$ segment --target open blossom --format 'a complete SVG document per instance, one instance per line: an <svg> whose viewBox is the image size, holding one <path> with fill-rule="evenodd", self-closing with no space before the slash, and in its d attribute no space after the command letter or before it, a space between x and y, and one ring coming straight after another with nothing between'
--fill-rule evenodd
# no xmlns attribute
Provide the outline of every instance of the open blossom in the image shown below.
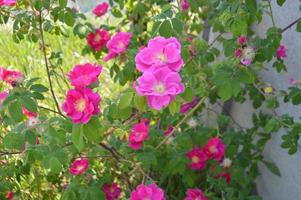
<svg viewBox="0 0 301 200"><path fill-rule="evenodd" d="M62 106L62 108L66 113L72 120L73 122L77 124L79 123L84 124L88 123L92 116L97 114L100 112L99 108L100 96L96 93L95 93L89 88L85 88L81 89L73 89L68 91L67 94L66 99Z"/></svg>
<svg viewBox="0 0 301 200"><path fill-rule="evenodd" d="M280 58L278 59L282 58L286 58L287 57L286 52L286 47L284 45L280 45L277 50L277 54L276 52L277 56L277 58Z"/></svg>
<svg viewBox="0 0 301 200"><path fill-rule="evenodd" d="M109 52L105 58L102 60L107 61L108 61L112 59L125 52L127 49L129 45L131 40L131 36L132 36L130 32L119 32L115 34L107 44L106 47L108 48Z"/></svg>
<svg viewBox="0 0 301 200"><path fill-rule="evenodd" d="M2 80L14 86L16 83L20 83L24 80L24 76L23 73L20 72L15 70L9 70L2 67L0 67L0 76L1 80Z"/></svg>
<svg viewBox="0 0 301 200"><path fill-rule="evenodd" d="M180 113L184 114L186 113L198 104L199 100L199 99L198 97L194 97L192 101L181 105L180 109Z"/></svg>
<svg viewBox="0 0 301 200"><path fill-rule="evenodd" d="M75 160L72 164L72 165L69 169L70 174L75 175L79 175L84 173L89 167L89 163L87 159L79 159Z"/></svg>
<svg viewBox="0 0 301 200"><path fill-rule="evenodd" d="M186 153L187 158L191 161L189 165L190 168L194 170L201 170L205 168L206 166L206 162L208 159L207 155L204 153L202 149L196 147Z"/></svg>
<svg viewBox="0 0 301 200"><path fill-rule="evenodd" d="M22 113L28 117L29 118L36 118L37 116L37 112L32 112L27 109L25 109L27 108L23 106L22 109Z"/></svg>
<svg viewBox="0 0 301 200"><path fill-rule="evenodd" d="M14 196L14 192L10 191L8 193L7 191L5 198L8 200L13 200Z"/></svg>
<svg viewBox="0 0 301 200"><path fill-rule="evenodd" d="M113 184L104 184L102 188L102 189L105 194L106 200L116 200L120 197L121 193L121 188L115 183L111 183Z"/></svg>
<svg viewBox="0 0 301 200"><path fill-rule="evenodd" d="M7 91L2 91L4 92L0 92L0 106L1 106L3 102L9 94L9 92Z"/></svg>
<svg viewBox="0 0 301 200"><path fill-rule="evenodd" d="M88 86L94 83L98 82L98 78L102 70L102 66L101 65L97 65L88 63L85 64L81 64L77 65L69 72L68 76L70 80L72 85L77 88L83 88Z"/></svg>
<svg viewBox="0 0 301 200"><path fill-rule="evenodd" d="M164 191L155 184L151 184L147 186L141 184L137 186L135 190L131 192L130 199L131 200L165 200L165 198Z"/></svg>
<svg viewBox="0 0 301 200"><path fill-rule="evenodd" d="M139 123L134 125L130 134L129 139L129 147L133 148L135 150L139 150L142 146L144 141L148 139L149 133L149 127L148 122L147 120L143 120Z"/></svg>
<svg viewBox="0 0 301 200"><path fill-rule="evenodd" d="M103 29L96 29L95 32L92 32L87 35L86 39L89 46L96 51L98 51L107 44L107 43L110 39L110 36L108 31Z"/></svg>
<svg viewBox="0 0 301 200"><path fill-rule="evenodd" d="M171 70L167 67L161 67L153 71L148 71L144 72L142 76L137 79L137 84L135 88L138 94L142 96L146 96L147 98L148 105L152 108L160 111L163 107L167 106L175 99L176 95L183 93L185 89L184 85L182 84L180 75L178 73Z"/></svg>
<svg viewBox="0 0 301 200"><path fill-rule="evenodd" d="M221 139L217 137L213 137L215 138L211 138L203 148L204 153L211 159L218 160L216 161L220 161L224 158L225 150L226 146L225 145Z"/></svg>
<svg viewBox="0 0 301 200"><path fill-rule="evenodd" d="M143 72L155 69L159 67L163 67L167 66L168 67L173 71L179 71L183 65L184 64L183 60L181 56L181 45L177 39L173 37L169 38L165 38L160 36L157 36L149 41L147 47L139 51L135 58L136 66L136 67L139 71Z"/></svg>
<svg viewBox="0 0 301 200"><path fill-rule="evenodd" d="M109 4L107 2L103 2L103 3L98 4L93 10L92 12L98 17L100 17L104 15L104 13L105 15L109 7Z"/></svg>
<svg viewBox="0 0 301 200"><path fill-rule="evenodd" d="M193 189L188 189L186 192L186 196L184 200L208 200L207 196L206 198L205 196L202 191L203 190L197 189L199 188L195 188Z"/></svg>
<svg viewBox="0 0 301 200"><path fill-rule="evenodd" d="M247 42L247 38L244 36L239 36L241 37L237 38L237 44L242 45L243 45Z"/></svg>
<svg viewBox="0 0 301 200"><path fill-rule="evenodd" d="M17 1L15 0L0 0L0 6L12 6L16 5Z"/></svg>
<svg viewBox="0 0 301 200"><path fill-rule="evenodd" d="M188 0L181 0L181 6L182 10L186 11L190 8L190 4L189 4Z"/></svg>

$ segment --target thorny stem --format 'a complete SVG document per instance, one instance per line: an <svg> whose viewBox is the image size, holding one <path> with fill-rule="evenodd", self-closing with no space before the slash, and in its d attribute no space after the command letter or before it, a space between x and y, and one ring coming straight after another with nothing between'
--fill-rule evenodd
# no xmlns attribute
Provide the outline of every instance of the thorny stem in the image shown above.
<svg viewBox="0 0 301 200"><path fill-rule="evenodd" d="M189 111L178 123L174 128L173 131L158 144L155 149L158 149L167 142L170 137L174 135L173 134L174 130L177 130L181 125L183 123L196 111L199 107L203 104L207 97L203 97L194 108Z"/></svg>
<svg viewBox="0 0 301 200"><path fill-rule="evenodd" d="M51 93L57 109L57 112L61 115L63 115L60 109L60 107L54 92L52 83L50 75L50 71L47 57L46 53L45 42L43 29L42 24L43 24L42 13L40 13L40 18L39 29L41 37L42 47L43 54L45 63L46 70Z"/></svg>
<svg viewBox="0 0 301 200"><path fill-rule="evenodd" d="M282 29L281 33L282 33L286 31L296 24L297 23L298 23L300 19L301 21L301 17L300 17L294 21L284 28Z"/></svg>

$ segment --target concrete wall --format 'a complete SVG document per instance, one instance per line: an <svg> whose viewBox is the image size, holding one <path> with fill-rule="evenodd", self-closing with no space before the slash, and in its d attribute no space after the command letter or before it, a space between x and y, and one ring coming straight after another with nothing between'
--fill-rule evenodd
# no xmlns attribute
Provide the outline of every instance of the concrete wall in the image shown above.
<svg viewBox="0 0 301 200"><path fill-rule="evenodd" d="M286 150L282 149L280 146L282 141L281 136L285 130L282 130L278 133L274 134L271 140L266 147L264 154L267 160L273 160L280 169L282 176L278 177L274 175L265 168L265 166L260 166L261 175L257 181L257 188L259 195L263 197L263 200L301 200L301 149L293 156L288 155ZM288 50L287 52L288 56L285 62L289 72L279 74L272 67L272 63L267 63L266 66L270 71L264 71L259 75L263 80L277 90L288 88L288 80L292 77L301 80L301 50L301 34L296 32L294 27L286 31L283 35L282 43L286 46ZM296 19L301 16L301 12L299 11L300 1L298 0L287 0L283 7L279 7L276 3L276 0L272 0L272 7L277 27L285 27ZM252 107L249 101L243 104L234 104L231 112L237 122L246 127L251 127ZM298 119L301 115L301 106L294 106L281 103L280 108L276 110L279 115L286 113ZM269 16L265 16L262 23L258 26L254 26L254 31L260 36L264 36L266 30L273 25Z"/></svg>
<svg viewBox="0 0 301 200"><path fill-rule="evenodd" d="M286 151L280 147L281 141L281 136L285 130L283 130L278 133L274 134L267 146L264 153L267 160L272 160L277 164L282 174L281 178L274 175L268 170L264 166L260 166L261 175L257 181L257 187L259 195L263 197L263 200L301 200L301 150L293 156L289 156ZM282 42L288 49L287 53L288 57L285 62L288 68L288 73L279 74L272 68L271 63L267 63L266 66L269 70L261 73L260 76L266 82L272 85L276 90L288 88L288 80L292 77L301 80L301 34L296 32L294 26L292 29L287 31L284 33ZM271 0L275 19L277 27L285 27L294 20L301 16L301 12L299 11L300 1L298 0L287 0L283 7L278 7L275 0ZM253 109L251 103L247 101L243 104L233 104L231 112L232 115L238 123L244 127L252 127L252 115ZM283 104L281 104L280 108L276 110L279 115L287 113L297 118L301 117L301 105L300 107ZM90 12L93 7L99 2L104 0L77 0L78 8L83 12ZM265 32L272 24L271 20L269 16L265 16L262 23L258 26L254 26L254 31L260 36L264 36ZM215 114L209 111L206 116L210 118ZM210 34L210 40L215 39L215 34ZM220 112L218 108L212 108Z"/></svg>

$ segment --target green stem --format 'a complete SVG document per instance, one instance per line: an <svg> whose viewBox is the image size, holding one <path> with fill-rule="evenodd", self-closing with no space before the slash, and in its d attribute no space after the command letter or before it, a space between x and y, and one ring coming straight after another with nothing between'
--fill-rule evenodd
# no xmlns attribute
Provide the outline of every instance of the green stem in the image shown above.
<svg viewBox="0 0 301 200"><path fill-rule="evenodd" d="M275 18L274 20L273 10L271 4L271 0L269 0L268 3L270 11L270 16L272 21L273 27L276 27Z"/></svg>

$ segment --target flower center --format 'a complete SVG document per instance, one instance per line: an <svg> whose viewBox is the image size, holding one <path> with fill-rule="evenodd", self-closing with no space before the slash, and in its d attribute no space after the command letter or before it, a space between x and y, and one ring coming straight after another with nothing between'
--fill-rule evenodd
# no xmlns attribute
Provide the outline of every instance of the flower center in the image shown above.
<svg viewBox="0 0 301 200"><path fill-rule="evenodd" d="M85 100L82 98L78 100L75 102L75 107L76 111L81 112L83 112L85 110L86 104Z"/></svg>
<svg viewBox="0 0 301 200"><path fill-rule="evenodd" d="M147 197L143 198L143 200L151 200L151 198L150 197Z"/></svg>
<svg viewBox="0 0 301 200"><path fill-rule="evenodd" d="M211 146L210 148L209 146L209 151L212 153L216 153L217 152L217 148L215 146Z"/></svg>
<svg viewBox="0 0 301 200"><path fill-rule="evenodd" d="M101 40L101 36L98 34L96 34L94 38L95 43L96 42L99 42Z"/></svg>
<svg viewBox="0 0 301 200"><path fill-rule="evenodd" d="M167 60L166 54L165 56L163 53L161 53L156 56L158 60L160 60L162 62L166 62Z"/></svg>
<svg viewBox="0 0 301 200"><path fill-rule="evenodd" d="M76 167L77 171L82 171L84 168L84 166L80 165Z"/></svg>
<svg viewBox="0 0 301 200"><path fill-rule="evenodd" d="M114 188L112 187L108 190L112 193L114 192Z"/></svg>
<svg viewBox="0 0 301 200"><path fill-rule="evenodd" d="M193 164L194 163L198 163L200 160L197 156L193 156L192 159Z"/></svg>
<svg viewBox="0 0 301 200"><path fill-rule="evenodd" d="M125 48L125 44L123 42L119 42L118 45L118 47L122 49Z"/></svg>
<svg viewBox="0 0 301 200"><path fill-rule="evenodd" d="M165 92L165 85L162 83L157 83L154 87L154 91L157 93L162 94Z"/></svg>

